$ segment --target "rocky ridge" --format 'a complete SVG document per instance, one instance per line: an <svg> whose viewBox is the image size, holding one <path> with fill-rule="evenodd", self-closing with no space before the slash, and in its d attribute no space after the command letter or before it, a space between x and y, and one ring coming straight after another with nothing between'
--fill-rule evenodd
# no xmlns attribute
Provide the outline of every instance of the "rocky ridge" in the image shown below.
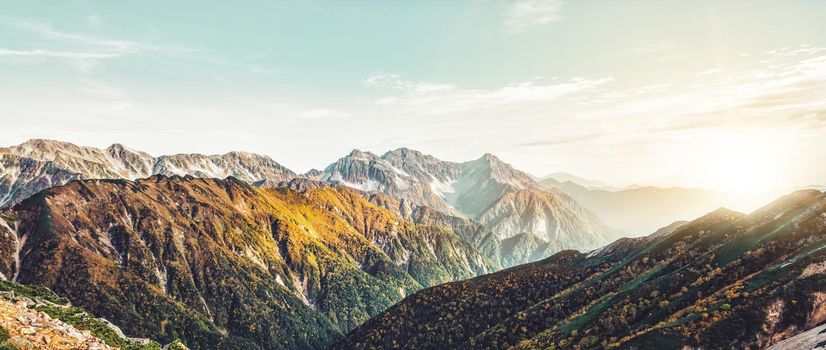
<svg viewBox="0 0 826 350"><path fill-rule="evenodd" d="M119 144L114 144L104 149L78 146L70 143L51 140L33 139L19 145L0 149L0 207L12 205L46 188L62 185L77 179L127 179L131 180L148 177L152 175L189 175L199 177L225 178L231 176L250 183L263 180L276 181L283 181L295 178L296 174L266 156L243 152L232 152L222 155L180 154L154 157L144 152L131 149Z"/></svg>

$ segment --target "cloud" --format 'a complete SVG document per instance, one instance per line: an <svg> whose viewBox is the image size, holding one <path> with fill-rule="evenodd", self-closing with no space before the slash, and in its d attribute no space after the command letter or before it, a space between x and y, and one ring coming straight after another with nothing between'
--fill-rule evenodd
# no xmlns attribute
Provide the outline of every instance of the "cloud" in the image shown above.
<svg viewBox="0 0 826 350"><path fill-rule="evenodd" d="M119 57L120 55L115 53L89 52L58 51L37 49L31 50L12 50L0 48L0 57L23 57L46 58L60 58L83 59L101 59Z"/></svg>
<svg viewBox="0 0 826 350"><path fill-rule="evenodd" d="M78 81L81 85L81 89L86 92L103 97L112 98L122 98L126 96L124 91L115 87L102 83L88 79L78 79Z"/></svg>
<svg viewBox="0 0 826 350"><path fill-rule="evenodd" d="M503 25L507 32L513 34L525 32L536 27L543 26L561 19L562 0L511 0L504 14Z"/></svg>
<svg viewBox="0 0 826 350"><path fill-rule="evenodd" d="M27 41L27 49L0 47L0 57L15 58L14 63L40 62L44 59L59 59L66 60L73 67L83 73L89 73L104 60L113 59L129 55L150 54L168 56L178 58L191 58L198 61L210 62L210 58L197 54L201 51L179 46L165 46L129 40L114 39L98 35L94 35L57 30L50 23L30 20L12 20L0 18L0 25L19 31L31 34L35 37ZM102 24L100 17L90 16L87 20L87 25L97 32Z"/></svg>
<svg viewBox="0 0 826 350"><path fill-rule="evenodd" d="M303 119L320 120L345 119L353 116L349 113L341 111L324 108L317 108L315 109L311 109L300 112L298 116Z"/></svg>
<svg viewBox="0 0 826 350"><path fill-rule="evenodd" d="M510 84L503 87L491 89L475 89L461 88L453 84L407 80L397 74L383 74L370 77L364 81L366 86L392 90L400 93L378 99L375 103L385 106L394 106L430 114L441 114L502 108L524 107L543 102L547 102L588 90L611 81L612 78L589 79L579 78L574 78L565 82L543 85L529 81Z"/></svg>
<svg viewBox="0 0 826 350"><path fill-rule="evenodd" d="M555 137L550 139L546 139L534 141L518 143L517 146L527 147L544 146L551 146L567 144L571 143L575 143L597 139L604 137L605 135L601 133L586 133L560 137Z"/></svg>
<svg viewBox="0 0 826 350"><path fill-rule="evenodd" d="M0 20L0 24L19 30L26 31L34 34L44 40L66 44L71 44L95 48L102 52L123 54L139 52L144 45L135 41L119 40L102 37L56 30L51 24L46 22L15 20Z"/></svg>
<svg viewBox="0 0 826 350"><path fill-rule="evenodd" d="M648 54L655 53L677 48L680 47L675 42L669 41L656 41L650 42L643 43L633 47L629 48L625 51L625 55L629 55Z"/></svg>
<svg viewBox="0 0 826 350"><path fill-rule="evenodd" d="M752 64L747 66L722 66L707 70L699 70L696 77L685 82L664 84L656 83L619 89L602 88L583 91L575 95L577 103L570 107L555 102L542 107L548 114L534 120L530 128L524 128L518 147L547 147L562 152L568 149L598 149L611 148L611 157L632 158L642 154L653 154L669 149L671 143L697 139L709 134L770 132L779 144L796 144L806 135L822 135L826 128L826 78L826 56L820 48L805 47L772 51L758 56Z"/></svg>
<svg viewBox="0 0 826 350"><path fill-rule="evenodd" d="M0 48L0 56L14 59L11 63L22 63L39 62L46 59L55 59L64 60L72 67L83 73L89 73L103 61L141 52L143 48L141 44L131 41L118 40L75 33L62 32L55 29L48 23L32 21L10 20L0 20L0 26L5 26L20 31L27 32L35 36L36 40L29 40L28 44L37 47L24 49Z"/></svg>

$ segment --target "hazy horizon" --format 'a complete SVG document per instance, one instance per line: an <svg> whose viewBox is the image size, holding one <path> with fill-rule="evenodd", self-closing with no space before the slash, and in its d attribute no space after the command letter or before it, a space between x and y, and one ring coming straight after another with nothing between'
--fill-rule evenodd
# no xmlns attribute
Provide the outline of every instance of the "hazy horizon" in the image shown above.
<svg viewBox="0 0 826 350"><path fill-rule="evenodd" d="M99 1L65 3L27 2L6 5L0 20L0 114L2 147L18 144L32 138L49 138L97 148L119 143L153 154L249 152L265 154L297 172L323 167L356 148L378 154L404 146L450 161L468 161L488 152L533 175L566 172L619 187L633 184L738 191L765 191L826 184L826 160L820 155L826 146L826 45L825 2L581 2L550 0L488 1L395 3L305 1L249 3L243 6L188 2L135 4L127 11L115 4Z"/></svg>

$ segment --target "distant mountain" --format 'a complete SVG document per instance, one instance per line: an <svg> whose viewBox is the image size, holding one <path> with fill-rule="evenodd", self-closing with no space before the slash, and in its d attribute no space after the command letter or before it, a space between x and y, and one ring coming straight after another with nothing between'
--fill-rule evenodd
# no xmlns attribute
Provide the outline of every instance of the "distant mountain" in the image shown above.
<svg viewBox="0 0 826 350"><path fill-rule="evenodd" d="M551 181L561 183L567 182L571 182L584 187L589 188L605 189L610 187L609 185L603 182L592 180L585 179L569 173L565 172L557 172L538 178L538 181L541 183Z"/></svg>
<svg viewBox="0 0 826 350"><path fill-rule="evenodd" d="M596 215L608 225L625 231L637 236L650 232L677 220L686 220L720 207L727 203L727 197L720 193L701 189L644 187L620 190L590 189L584 186L571 182L558 182L554 180L544 180L540 183L546 187L560 190L569 196L580 205Z"/></svg>
<svg viewBox="0 0 826 350"><path fill-rule="evenodd" d="M426 206L446 213L463 216L475 220L495 233L499 241L525 233L529 233L546 243L544 252L553 253L562 249L578 248L583 249L595 248L607 243L615 236L615 231L602 223L597 217L581 207L573 200L558 190L545 188L528 175L503 162L491 154L486 154L479 159L462 163L447 162L414 150L400 148L380 156L356 150L327 167L321 176L313 176L320 180L363 190L388 194L402 200L404 205L411 207ZM518 253L524 256L536 256L534 251Z"/></svg>
<svg viewBox="0 0 826 350"><path fill-rule="evenodd" d="M254 349L322 349L338 337L410 294L422 288L497 270L497 266L448 227L426 223L415 224L374 203L379 197L344 187L314 186L312 180L299 179L289 188L261 189L231 177L225 180L156 176L138 180L82 180L45 190L0 213L0 273L19 283L46 286L99 317L107 318L130 334L168 342L180 337L193 349L235 348Z"/></svg>
<svg viewBox="0 0 826 350"><path fill-rule="evenodd" d="M231 176L251 183L259 180L280 181L293 179L297 175L266 156L242 152L232 152L222 155L179 154L154 157L144 152L133 150L119 144L114 144L104 149L77 146L71 143L49 140L34 139L14 147L0 148L0 207L12 205L46 188L62 185L76 179L127 179L131 180L148 177L152 175L191 175L197 177L225 178Z"/></svg>
<svg viewBox="0 0 826 350"><path fill-rule="evenodd" d="M386 347L408 349L474 348L497 349L542 349L555 348L598 349L765 348L826 322L826 193L810 190L792 193L748 215L721 208L689 223L675 224L655 235L638 238L625 238L587 254L566 250L540 261L463 281L450 283L417 292L356 329L334 345L332 349L365 349ZM808 334L806 340L817 335Z"/></svg>

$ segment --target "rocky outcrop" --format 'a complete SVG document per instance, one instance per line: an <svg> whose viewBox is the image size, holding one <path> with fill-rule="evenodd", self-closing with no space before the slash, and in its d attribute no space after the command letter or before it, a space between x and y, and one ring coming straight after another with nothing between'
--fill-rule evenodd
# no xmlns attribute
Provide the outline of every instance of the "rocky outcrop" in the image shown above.
<svg viewBox="0 0 826 350"><path fill-rule="evenodd" d="M63 322L52 318L45 313L29 308L28 304L33 304L33 302L24 298L16 298L12 296L0 296L0 325L8 334L6 342L18 349L72 349L107 350L112 348L99 338L93 336L87 332L82 332L74 327Z"/></svg>
<svg viewBox="0 0 826 350"><path fill-rule="evenodd" d="M161 349L160 344L149 339L127 337L120 329L104 319L98 319L79 308L71 306L67 301L45 288L22 285L6 281L0 281L0 348L37 349L71 350L78 349L93 350L116 349L149 350ZM166 350L186 350L185 346L178 342L173 342L162 348Z"/></svg>

